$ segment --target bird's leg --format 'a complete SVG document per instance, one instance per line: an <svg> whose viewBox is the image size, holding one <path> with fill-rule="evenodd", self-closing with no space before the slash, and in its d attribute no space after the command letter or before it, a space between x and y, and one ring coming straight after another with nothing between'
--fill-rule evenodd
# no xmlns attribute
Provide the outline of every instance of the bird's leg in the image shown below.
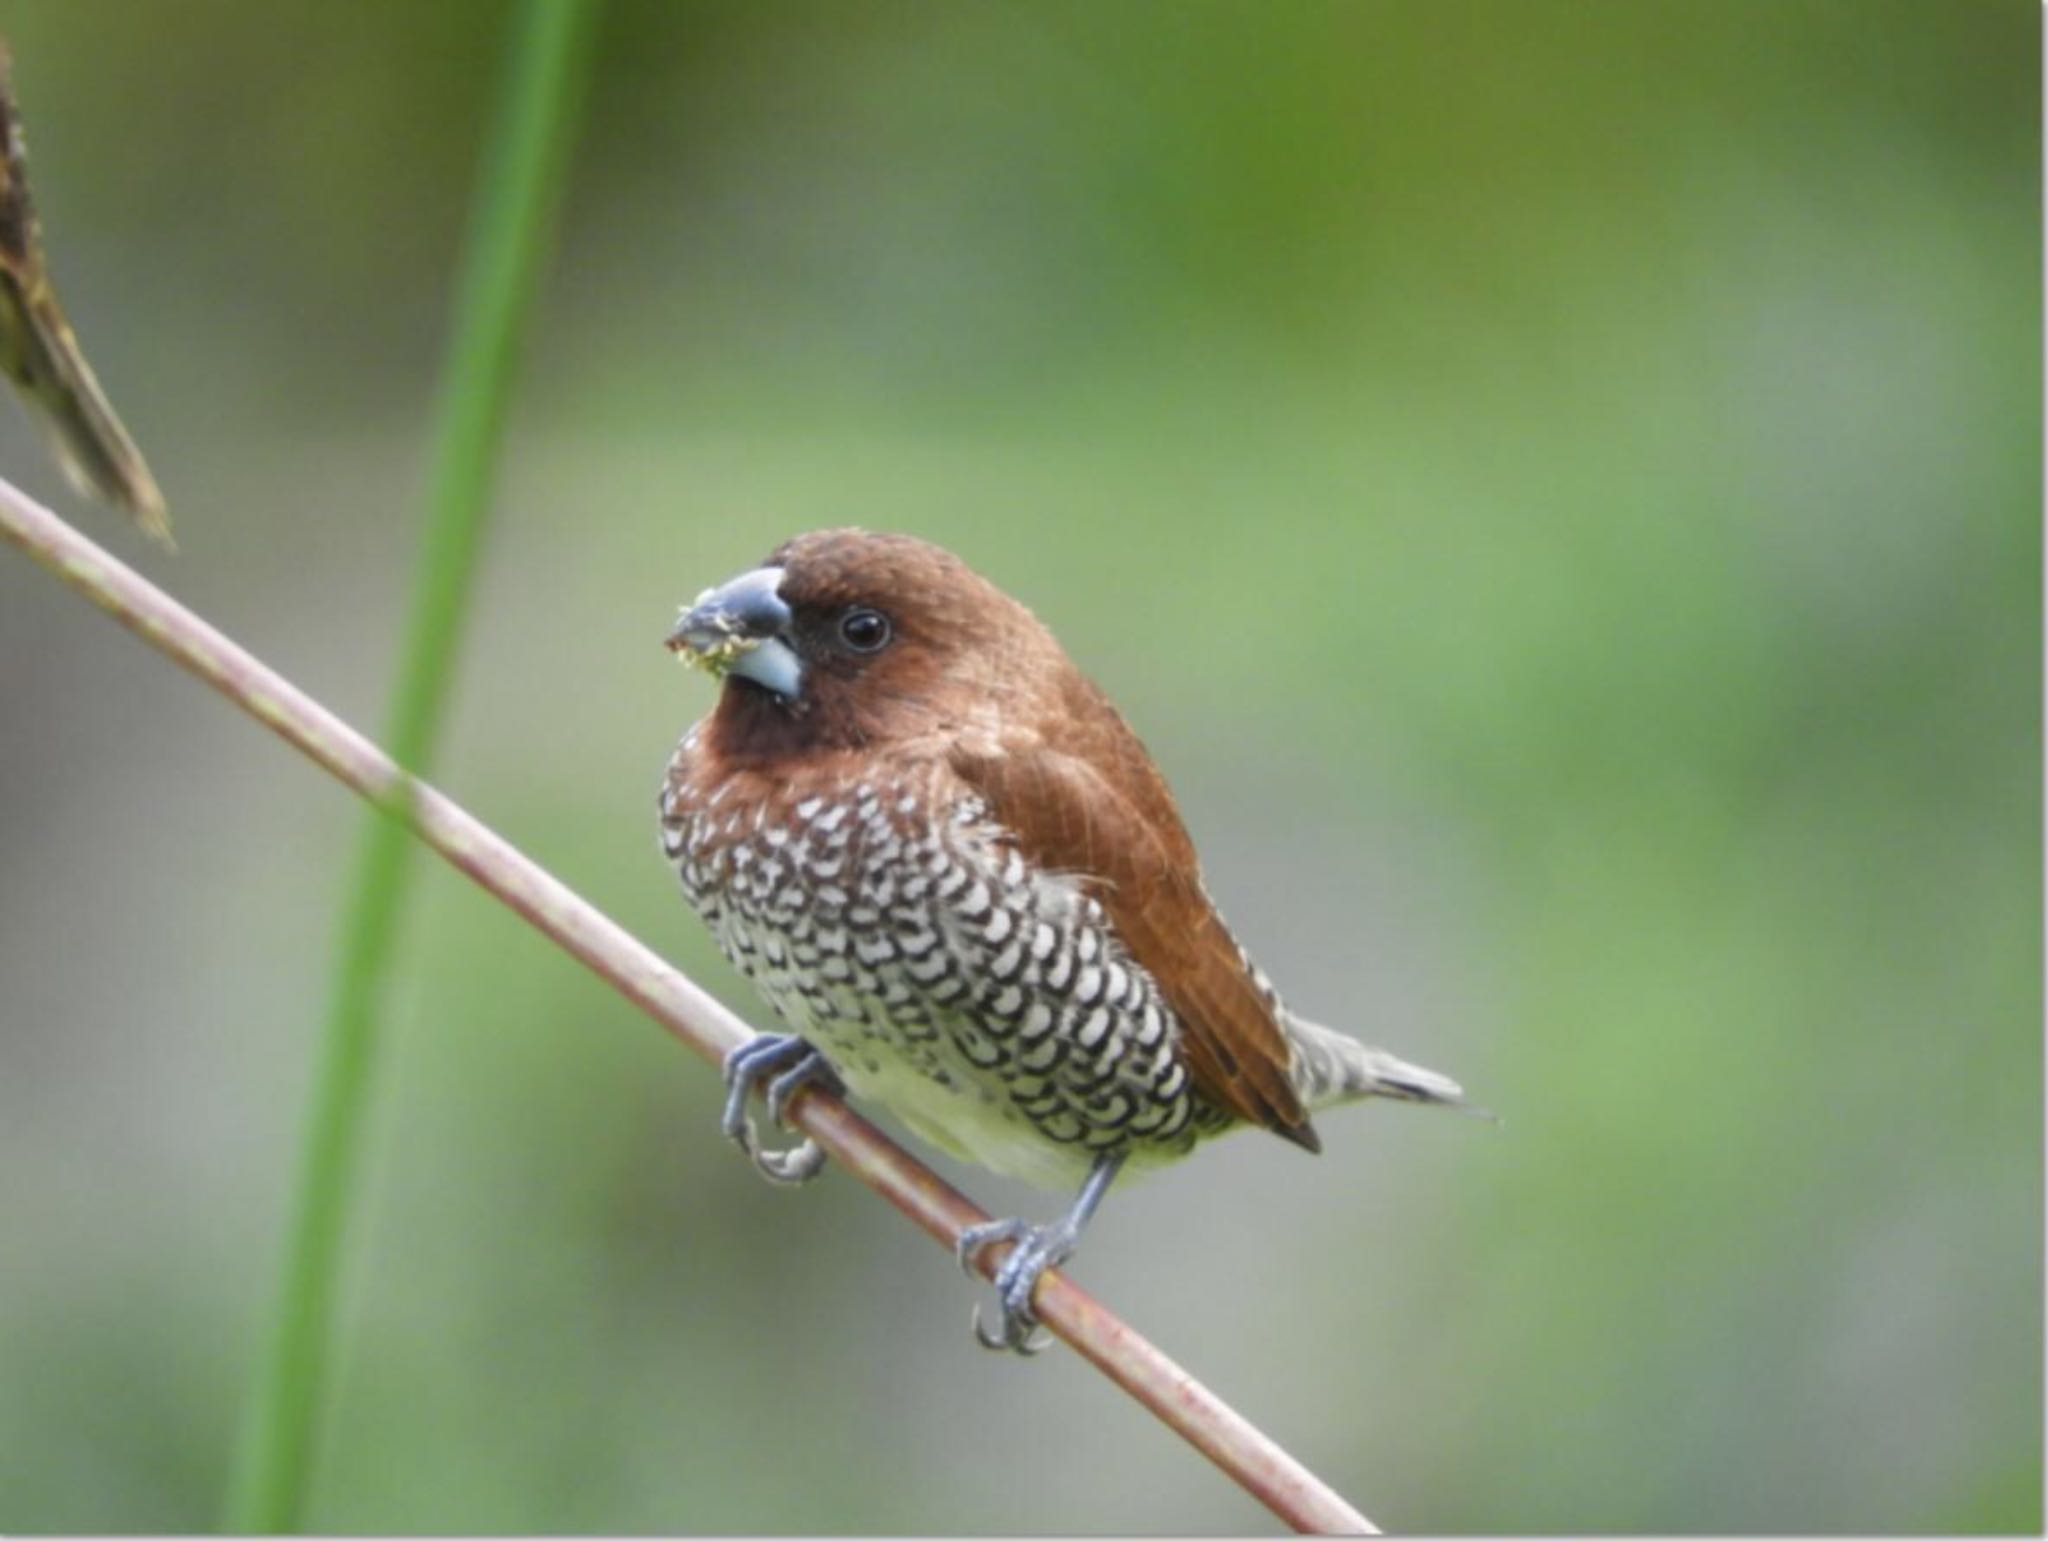
<svg viewBox="0 0 2048 1541"><path fill-rule="evenodd" d="M819 1085L838 1096L844 1096L844 1088L823 1053L814 1050L789 1069L776 1076L769 1084L765 1099L766 1109L769 1119L778 1126L788 1127L785 1112L794 1095L806 1086Z"/></svg>
<svg viewBox="0 0 2048 1541"><path fill-rule="evenodd" d="M767 1105L771 1119L779 1125L790 1097L807 1084L822 1084L839 1091L839 1083L824 1055L794 1034L761 1034L727 1054L722 1071L728 1090L721 1123L722 1131L745 1151L762 1175L777 1184L794 1185L808 1180L822 1170L826 1157L813 1139L786 1150L768 1150L759 1145L745 1105L752 1089L763 1081L768 1080Z"/></svg>
<svg viewBox="0 0 2048 1541"><path fill-rule="evenodd" d="M1039 1278L1047 1268L1060 1265L1072 1255L1084 1229L1123 1162L1123 1153L1099 1156L1069 1210L1057 1221L1041 1226L1016 1219L986 1222L963 1229L956 1244L956 1257L971 1277L974 1257L987 1245L1005 1240L1014 1244L993 1278L1002 1311L999 1331L992 1334L982 1325L979 1305L972 1316L974 1334L985 1348L1028 1355L1038 1353L1051 1339L1039 1332L1032 1301Z"/></svg>

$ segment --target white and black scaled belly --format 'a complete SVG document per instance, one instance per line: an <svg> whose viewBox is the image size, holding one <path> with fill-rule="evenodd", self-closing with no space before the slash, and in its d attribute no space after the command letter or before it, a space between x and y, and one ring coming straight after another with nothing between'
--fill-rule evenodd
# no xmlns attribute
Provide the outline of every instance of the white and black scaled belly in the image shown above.
<svg viewBox="0 0 2048 1541"><path fill-rule="evenodd" d="M1228 1120L1194 1089L1173 1048L1179 1027L1152 978L1121 949L1099 904L1070 877L1035 872L971 796L932 809L928 775L817 788L796 781L742 802L730 785L704 790L686 774L687 739L662 797L662 839L688 897L726 955L796 1031L824 1053L852 1092L885 1104L919 1136L962 1158L1046 1187L1072 1187L1102 1152L1125 1150L1132 1167L1177 1157Z"/></svg>

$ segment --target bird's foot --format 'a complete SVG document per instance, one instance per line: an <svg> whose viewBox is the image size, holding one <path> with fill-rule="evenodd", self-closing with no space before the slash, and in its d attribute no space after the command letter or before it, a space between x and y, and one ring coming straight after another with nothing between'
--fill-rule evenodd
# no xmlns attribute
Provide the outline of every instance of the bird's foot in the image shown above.
<svg viewBox="0 0 2048 1541"><path fill-rule="evenodd" d="M981 1306L977 1303L970 1322L975 1336L984 1348L1028 1356L1040 1352L1052 1339L1040 1327L1032 1305L1037 1283L1046 1269L1057 1266L1073 1254L1079 1238L1079 1228L1068 1217L1043 1226L1016 1219L987 1222L965 1228L956 1242L956 1258L970 1277L975 1276L974 1260L982 1248L1005 1240L1014 1244L993 1277L1001 1312L999 1326L993 1333L983 1324Z"/></svg>
<svg viewBox="0 0 2048 1541"><path fill-rule="evenodd" d="M800 1037L792 1034L761 1034L729 1053L722 1068L728 1092L721 1123L723 1133L741 1147L765 1178L780 1185L798 1185L817 1175L827 1160L821 1148L808 1136L797 1146L779 1150L761 1147L745 1105L752 1089L766 1080L766 1103L771 1122L780 1125L790 1098L805 1086L817 1084L839 1093L842 1089L826 1057Z"/></svg>

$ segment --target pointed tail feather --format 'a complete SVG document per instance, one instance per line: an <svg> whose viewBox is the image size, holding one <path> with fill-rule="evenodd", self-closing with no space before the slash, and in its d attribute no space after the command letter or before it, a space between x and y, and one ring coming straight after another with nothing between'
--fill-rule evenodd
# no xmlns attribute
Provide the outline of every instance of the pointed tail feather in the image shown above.
<svg viewBox="0 0 2048 1541"><path fill-rule="evenodd" d="M1449 1077L1415 1065L1322 1026L1290 1017L1285 1026L1295 1050L1293 1076L1298 1092L1311 1111L1370 1097L1382 1097L1450 1107L1490 1117L1467 1103L1462 1087Z"/></svg>

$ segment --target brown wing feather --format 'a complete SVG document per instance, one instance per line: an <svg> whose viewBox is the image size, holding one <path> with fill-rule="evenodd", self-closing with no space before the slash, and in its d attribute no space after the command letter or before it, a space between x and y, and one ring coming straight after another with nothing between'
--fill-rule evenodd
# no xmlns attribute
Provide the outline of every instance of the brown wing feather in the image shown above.
<svg viewBox="0 0 2048 1541"><path fill-rule="evenodd" d="M950 756L953 768L989 805L992 816L1012 832L1025 856L1046 870L1071 873L1090 883L1128 952L1156 979L1183 1026L1182 1050L1197 1087L1221 1105L1314 1151L1320 1145L1290 1077L1290 1049L1270 1002L1254 983L1234 939L1202 888L1195 851L1161 775L1138 739L1098 690L1081 681L1067 713L1045 733L1006 733L998 741L958 744Z"/></svg>

